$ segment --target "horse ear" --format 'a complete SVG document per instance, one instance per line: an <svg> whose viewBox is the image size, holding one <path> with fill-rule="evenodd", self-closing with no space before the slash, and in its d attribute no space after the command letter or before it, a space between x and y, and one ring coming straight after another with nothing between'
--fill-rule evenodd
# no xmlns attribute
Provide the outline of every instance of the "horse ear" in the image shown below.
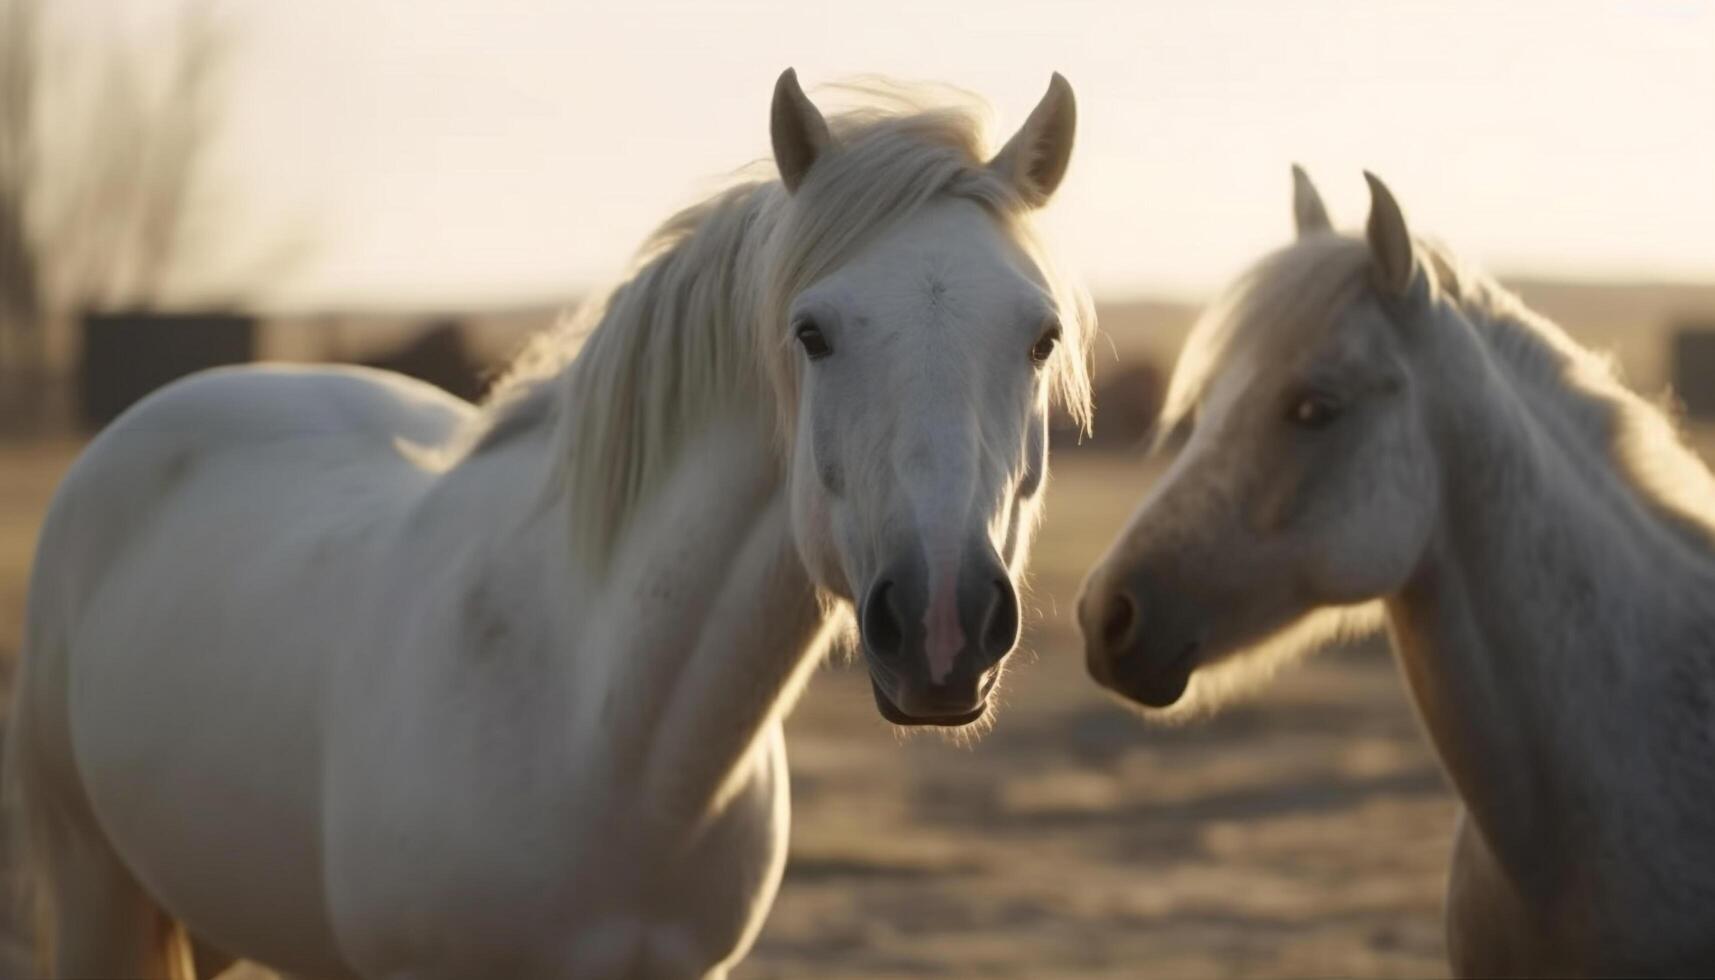
<svg viewBox="0 0 1715 980"><path fill-rule="evenodd" d="M795 192L817 159L831 145L831 137L825 119L803 92L793 68L787 68L779 77L774 91L771 110L771 135L774 154L782 182L789 193Z"/></svg>
<svg viewBox="0 0 1715 980"><path fill-rule="evenodd" d="M1367 237L1371 253L1376 285L1387 295L1396 298L1404 298L1411 286L1418 267L1415 247L1403 214L1397 202L1385 184L1372 173L1364 171L1371 194L1371 207L1367 225Z"/></svg>
<svg viewBox="0 0 1715 980"><path fill-rule="evenodd" d="M1018 131L993 158L988 166L1010 184L1029 207L1041 207L1053 195L1067 172L1076 130L1076 103L1071 86L1061 74L1054 72L1046 93Z"/></svg>
<svg viewBox="0 0 1715 980"><path fill-rule="evenodd" d="M1320 195L1304 169L1295 163L1291 167L1294 187L1293 208L1297 237L1303 238L1313 234L1332 231L1332 225Z"/></svg>

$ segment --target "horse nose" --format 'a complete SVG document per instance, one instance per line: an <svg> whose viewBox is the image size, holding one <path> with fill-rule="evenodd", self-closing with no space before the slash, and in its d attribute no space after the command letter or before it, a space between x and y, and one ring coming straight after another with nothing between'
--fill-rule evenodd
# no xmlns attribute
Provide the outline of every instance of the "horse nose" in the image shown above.
<svg viewBox="0 0 1715 980"><path fill-rule="evenodd" d="M1137 604L1134 598L1122 591L1111 593L1108 598L1105 609L1100 618L1100 634L1105 644L1111 649L1123 646L1131 639L1137 619Z"/></svg>
<svg viewBox="0 0 1715 980"><path fill-rule="evenodd" d="M968 557L962 571L932 584L909 560L893 563L871 582L858 606L858 624L865 649L895 670L925 669L930 683L942 684L963 666L980 674L990 669L1014 649L1020 636L1021 618L1017 593L1005 568L995 556Z"/></svg>
<svg viewBox="0 0 1715 980"><path fill-rule="evenodd" d="M991 580L977 615L977 645L980 652L991 664L997 663L1014 649L1019 638L1020 620L1017 595L1009 578L998 576Z"/></svg>
<svg viewBox="0 0 1715 980"><path fill-rule="evenodd" d="M1136 638L1140 609L1138 599L1125 587L1109 587L1104 585L1088 588L1078 604L1078 620L1085 638L1087 658L1091 672L1098 677L1103 676L1110 661L1124 654Z"/></svg>
<svg viewBox="0 0 1715 980"><path fill-rule="evenodd" d="M1205 627L1211 621L1193 595L1163 589L1163 576L1153 576L1135 567L1118 574L1101 574L1091 580L1079 602L1078 616L1085 643L1086 667L1093 680L1125 698L1151 708L1166 708L1178 702L1185 694L1199 665Z"/></svg>
<svg viewBox="0 0 1715 980"><path fill-rule="evenodd" d="M881 577L874 582L865 595L860 613L860 630L865 644L873 653L886 659L897 659L904 651L906 636L905 618L899 606L899 595L893 578Z"/></svg>

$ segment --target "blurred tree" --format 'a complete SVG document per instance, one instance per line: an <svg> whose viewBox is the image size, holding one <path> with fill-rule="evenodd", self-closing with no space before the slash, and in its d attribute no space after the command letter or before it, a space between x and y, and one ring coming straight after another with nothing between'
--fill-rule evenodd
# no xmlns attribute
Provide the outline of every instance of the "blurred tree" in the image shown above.
<svg viewBox="0 0 1715 980"><path fill-rule="evenodd" d="M26 227L28 188L33 184L36 163L31 136L35 126L35 83L37 75L39 10L35 4L21 0L0 0L0 372L22 363L40 362L41 295L36 256Z"/></svg>
<svg viewBox="0 0 1715 980"><path fill-rule="evenodd" d="M52 0L0 0L0 372L17 381L40 377L44 363L44 329L56 318L88 310L158 308L196 258L207 223L209 154L232 52L231 36L208 0L190 0L177 14L164 41L110 38L105 46L86 36L59 46L49 19ZM300 257L305 238L295 234L257 256L238 275L245 284L280 270Z"/></svg>

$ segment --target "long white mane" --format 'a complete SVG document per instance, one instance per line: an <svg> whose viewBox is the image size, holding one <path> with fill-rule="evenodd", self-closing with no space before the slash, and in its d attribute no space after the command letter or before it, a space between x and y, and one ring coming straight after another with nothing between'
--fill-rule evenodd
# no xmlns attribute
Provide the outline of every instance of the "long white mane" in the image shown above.
<svg viewBox="0 0 1715 980"><path fill-rule="evenodd" d="M1659 400L1646 399L1626 385L1617 360L1608 352L1591 350L1576 343L1557 324L1534 312L1492 278L1459 261L1443 248L1425 246L1441 287L1486 340L1488 346L1519 386L1540 397L1545 408L1569 422L1586 443L1606 452L1621 477L1638 492L1644 502L1684 530L1692 531L1706 546L1715 545L1715 481L1700 457L1687 445L1681 426L1681 408L1668 391Z"/></svg>
<svg viewBox="0 0 1715 980"><path fill-rule="evenodd" d="M552 493L569 489L575 532L588 557L600 564L636 506L663 477L684 439L723 408L750 407L775 420L781 446L788 444L794 428L798 379L786 317L791 298L849 259L880 233L935 200L951 196L980 203L1038 267L1060 318L1068 353L1055 360L1053 383L1058 398L1083 425L1090 419L1088 349L1093 322L1089 300L1058 275L1029 227L1026 207L1004 180L988 168L981 116L971 105L928 107L919 93L871 84L854 88L869 104L828 118L837 149L819 161L797 193L789 196L778 181L747 178L672 217L646 240L630 279L529 348L498 385L458 452L479 454L523 432L550 426L556 448L546 479Z"/></svg>

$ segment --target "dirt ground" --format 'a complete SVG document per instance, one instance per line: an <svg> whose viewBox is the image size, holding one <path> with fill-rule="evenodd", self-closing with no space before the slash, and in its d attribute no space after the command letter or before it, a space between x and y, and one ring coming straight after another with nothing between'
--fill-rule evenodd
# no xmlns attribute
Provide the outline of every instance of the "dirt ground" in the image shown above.
<svg viewBox="0 0 1715 980"><path fill-rule="evenodd" d="M1174 728L1153 727L1099 694L1086 678L1070 608L1082 576L1124 520L1154 471L1134 460L1066 454L1055 461L1048 516L1034 559L1027 641L1003 688L997 725L977 741L901 735L877 716L861 669L833 664L817 677L788 726L794 805L791 859L779 900L741 978L988 976L1055 978L1270 976L1424 977L1444 974L1439 905L1455 805L1421 737L1388 655L1378 644L1326 653L1285 674L1261 696L1207 721ZM53 487L77 451L73 444L0 445L0 667L9 668L20 634L24 583L36 530Z"/></svg>

